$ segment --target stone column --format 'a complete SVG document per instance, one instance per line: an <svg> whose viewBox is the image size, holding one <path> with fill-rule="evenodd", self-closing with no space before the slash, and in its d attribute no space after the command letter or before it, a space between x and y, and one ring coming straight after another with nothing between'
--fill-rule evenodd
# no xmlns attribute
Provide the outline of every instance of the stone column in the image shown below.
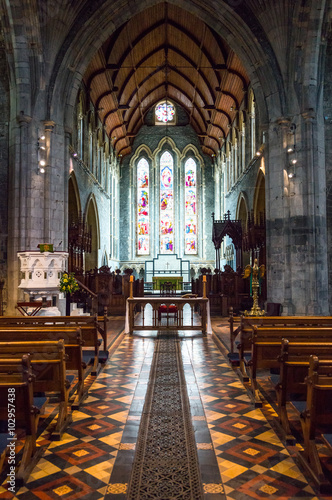
<svg viewBox="0 0 332 500"><path fill-rule="evenodd" d="M17 117L18 127L13 127L12 134L13 138L10 150L9 186L8 201L8 213L9 215L8 224L8 301L6 315L15 314L15 309L18 299L19 267L17 256L17 251L24 247L27 243L28 206L27 189L30 165L29 154L29 127L32 117L25 115L23 111Z"/></svg>
<svg viewBox="0 0 332 500"><path fill-rule="evenodd" d="M307 264L303 270L305 274L306 306L306 313L311 315L320 314L329 315L328 296L328 263L327 259L326 192L326 182L324 140L324 135L320 131L324 127L319 127L316 115L313 111L303 112L302 153L301 160L303 164L303 194L305 198L304 209L304 227L308 227L306 244L308 249L308 259Z"/></svg>
<svg viewBox="0 0 332 500"><path fill-rule="evenodd" d="M44 126L46 153L46 165L44 177L44 237L45 243L50 243L57 244L51 240L51 219L52 215L51 210L51 206L53 178L52 171L53 167L51 163L51 153L52 133L54 129L55 123L52 121L45 121Z"/></svg>
<svg viewBox="0 0 332 500"><path fill-rule="evenodd" d="M287 173L286 167L287 163L287 138L291 121L287 117L283 117L271 125L268 132L268 140L266 152L266 243L267 254L266 256L267 262L267 301L281 303L283 306L283 313L286 315L291 315L295 313L296 307L292 301L292 296L290 276L291 262L291 254L289 237L289 233L286 228L290 218L289 195L291 187Z"/></svg>
<svg viewBox="0 0 332 500"><path fill-rule="evenodd" d="M291 140L295 140L298 151L294 177L288 177L290 160L287 150L289 143L291 121L284 117L269 128L266 177L267 275L268 302L277 302L283 304L283 315L328 314L327 267L326 245L325 182L323 155L319 155L317 140L317 125L314 115L304 115L298 118L299 124Z"/></svg>

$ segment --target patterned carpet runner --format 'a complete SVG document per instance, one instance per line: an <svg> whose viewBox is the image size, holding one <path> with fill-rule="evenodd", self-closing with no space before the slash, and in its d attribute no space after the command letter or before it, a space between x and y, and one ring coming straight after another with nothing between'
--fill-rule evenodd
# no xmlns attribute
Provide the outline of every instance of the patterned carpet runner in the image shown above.
<svg viewBox="0 0 332 500"><path fill-rule="evenodd" d="M189 499L196 500L203 498L194 433L191 422L189 403L185 381L179 341L176 332L167 332L166 334L160 333L156 342L149 383L141 421L133 468L129 487L128 500L161 499Z"/></svg>

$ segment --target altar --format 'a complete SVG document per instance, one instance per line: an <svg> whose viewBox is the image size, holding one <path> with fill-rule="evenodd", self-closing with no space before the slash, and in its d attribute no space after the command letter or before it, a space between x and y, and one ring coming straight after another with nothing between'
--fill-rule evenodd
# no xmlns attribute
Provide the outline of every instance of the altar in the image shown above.
<svg viewBox="0 0 332 500"><path fill-rule="evenodd" d="M176 285L176 290L183 290L185 286L187 292L189 284L189 287L191 283L190 272L190 261L179 258L176 254L158 254L158 256L152 260L145 263L145 283L152 283L153 290L160 290L160 285L166 282L170 282Z"/></svg>
<svg viewBox="0 0 332 500"><path fill-rule="evenodd" d="M154 276L152 277L153 285L153 290L160 290L162 284L166 282L171 282L169 283L175 284L175 289L178 290L183 290L183 277L181 276L170 276L160 275L158 276Z"/></svg>

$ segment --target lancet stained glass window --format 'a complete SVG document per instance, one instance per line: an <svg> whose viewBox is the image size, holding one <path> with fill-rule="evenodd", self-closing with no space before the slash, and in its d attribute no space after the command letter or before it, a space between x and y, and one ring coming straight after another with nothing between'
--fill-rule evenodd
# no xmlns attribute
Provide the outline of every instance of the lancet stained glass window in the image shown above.
<svg viewBox="0 0 332 500"><path fill-rule="evenodd" d="M174 173L173 156L167 151L162 154L160 161L160 253L164 254L167 253L174 253L174 193L173 189Z"/></svg>
<svg viewBox="0 0 332 500"><path fill-rule="evenodd" d="M146 159L142 158L138 163L137 168L137 219L137 255L148 255L150 252L150 235L149 202L149 165Z"/></svg>
<svg viewBox="0 0 332 500"><path fill-rule="evenodd" d="M197 187L196 162L190 157L185 164L185 254L197 254L197 190L196 192Z"/></svg>

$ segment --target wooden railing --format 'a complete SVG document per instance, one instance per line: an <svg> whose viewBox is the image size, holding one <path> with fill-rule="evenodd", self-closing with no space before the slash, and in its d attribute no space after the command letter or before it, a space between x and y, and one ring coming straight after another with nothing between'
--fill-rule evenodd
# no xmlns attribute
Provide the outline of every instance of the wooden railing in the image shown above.
<svg viewBox="0 0 332 500"><path fill-rule="evenodd" d="M90 298L91 302L91 311L90 311L94 316L94 314L98 314L98 295L91 290L79 280L78 279L76 280L80 288L81 293L82 293Z"/></svg>
<svg viewBox="0 0 332 500"><path fill-rule="evenodd" d="M132 334L136 330L165 330L169 329L176 330L201 330L204 335L211 332L211 328L209 310L209 300L205 297L192 298L180 297L130 297L127 299L126 316L126 333ZM160 315L160 307L164 305L168 308L172 305L177 307L177 315L170 312ZM184 313L184 307L188 303L190 307L190 314ZM147 312L146 306L149 304L152 309Z"/></svg>

